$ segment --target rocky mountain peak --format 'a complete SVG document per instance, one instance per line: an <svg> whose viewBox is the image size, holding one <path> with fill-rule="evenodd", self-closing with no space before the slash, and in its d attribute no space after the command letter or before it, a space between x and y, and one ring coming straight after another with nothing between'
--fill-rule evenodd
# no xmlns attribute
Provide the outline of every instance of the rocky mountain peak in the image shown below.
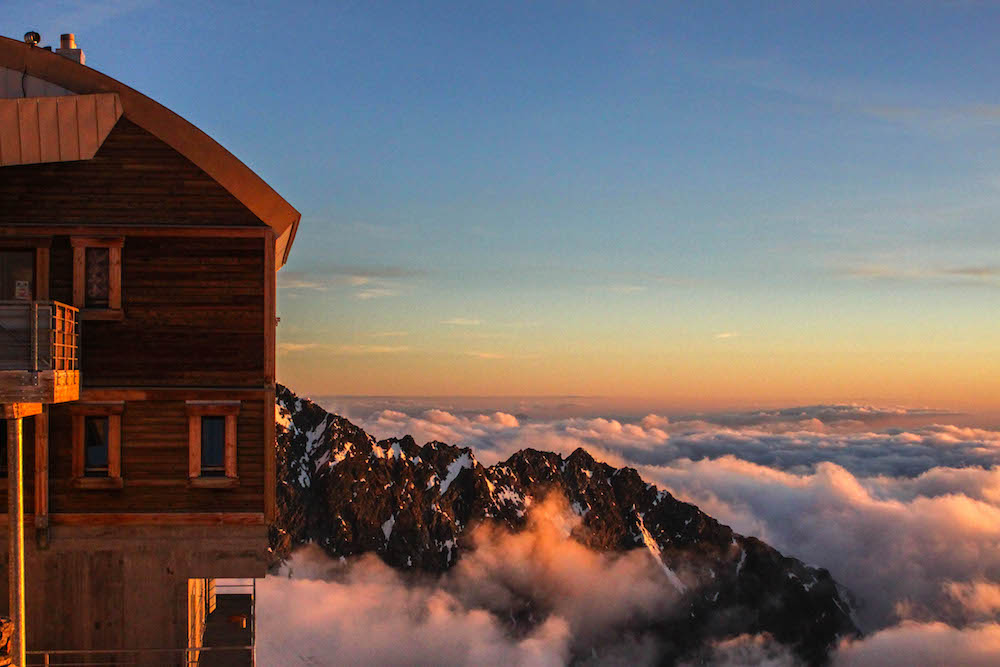
<svg viewBox="0 0 1000 667"><path fill-rule="evenodd" d="M739 535L696 508L645 482L634 468L616 468L599 461L581 447L564 458L558 454L526 448L487 468L478 462L471 449L434 441L419 445L409 436L378 441L346 420L279 385L276 402L279 518L271 529L272 549L276 561L288 556L295 547L312 541L335 558L375 552L388 564L403 570L444 573L476 546L471 534L478 525L491 524L513 532L525 530L532 506L553 494L563 498L576 519L571 538L594 550L619 553L643 548L658 565L687 612L655 621L657 631L669 635L676 657L695 654L707 639L766 632L810 663L822 663L839 636L858 633L847 603L829 573L783 555L760 540Z"/></svg>

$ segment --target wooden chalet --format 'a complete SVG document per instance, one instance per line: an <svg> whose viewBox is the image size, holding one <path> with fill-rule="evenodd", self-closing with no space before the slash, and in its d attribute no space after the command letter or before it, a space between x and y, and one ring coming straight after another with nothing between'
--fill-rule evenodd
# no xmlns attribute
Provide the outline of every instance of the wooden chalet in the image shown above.
<svg viewBox="0 0 1000 667"><path fill-rule="evenodd" d="M214 578L256 578L265 576L268 520L274 516L275 272L285 263L301 215L246 166L203 132L148 97L86 66L71 34L54 51L38 46L29 34L24 42L0 37L0 407L4 421L0 466L7 506L9 614L16 623L14 664L84 664L250 664L250 651L226 658L204 645L205 628L213 626ZM240 623L240 600L227 600L230 617Z"/></svg>

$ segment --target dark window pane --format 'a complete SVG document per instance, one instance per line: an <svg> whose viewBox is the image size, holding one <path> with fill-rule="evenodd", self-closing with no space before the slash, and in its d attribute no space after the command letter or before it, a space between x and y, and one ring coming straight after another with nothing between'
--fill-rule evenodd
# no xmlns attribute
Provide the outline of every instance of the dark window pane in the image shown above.
<svg viewBox="0 0 1000 667"><path fill-rule="evenodd" d="M225 474L225 416L203 416L201 420L201 471L203 476L217 476Z"/></svg>
<svg viewBox="0 0 1000 667"><path fill-rule="evenodd" d="M34 250L2 250L0 254L0 300L31 300L33 296L34 258Z"/></svg>
<svg viewBox="0 0 1000 667"><path fill-rule="evenodd" d="M92 308L108 308L109 278L109 249L101 247L85 248L86 298L86 306Z"/></svg>
<svg viewBox="0 0 1000 667"><path fill-rule="evenodd" d="M108 427L109 419L105 416L86 416L85 421L85 476L108 476Z"/></svg>

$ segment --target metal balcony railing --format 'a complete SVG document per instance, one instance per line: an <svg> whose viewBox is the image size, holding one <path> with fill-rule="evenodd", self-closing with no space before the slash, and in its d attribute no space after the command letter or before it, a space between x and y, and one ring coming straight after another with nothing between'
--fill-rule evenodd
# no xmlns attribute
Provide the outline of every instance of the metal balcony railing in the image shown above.
<svg viewBox="0 0 1000 667"><path fill-rule="evenodd" d="M0 371L79 371L79 326L78 309L57 301L0 301Z"/></svg>

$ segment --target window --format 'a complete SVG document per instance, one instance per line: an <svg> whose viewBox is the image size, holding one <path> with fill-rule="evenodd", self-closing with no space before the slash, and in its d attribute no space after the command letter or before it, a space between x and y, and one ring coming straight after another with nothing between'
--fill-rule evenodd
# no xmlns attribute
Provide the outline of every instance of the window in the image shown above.
<svg viewBox="0 0 1000 667"><path fill-rule="evenodd" d="M0 250L0 300L10 300L29 301L34 297L35 250Z"/></svg>
<svg viewBox="0 0 1000 667"><path fill-rule="evenodd" d="M225 476L225 426L226 416L210 416L206 415L200 417L201 425L201 476Z"/></svg>
<svg viewBox="0 0 1000 667"><path fill-rule="evenodd" d="M109 416L84 416L84 477L109 477L108 463L109 429Z"/></svg>
<svg viewBox="0 0 1000 667"><path fill-rule="evenodd" d="M7 300L29 301L33 299L43 301L49 299L49 266L51 237L0 237L0 301Z"/></svg>
<svg viewBox="0 0 1000 667"><path fill-rule="evenodd" d="M85 251L85 307L90 308L109 308L109 277L110 249L102 247L87 247Z"/></svg>
<svg viewBox="0 0 1000 667"><path fill-rule="evenodd" d="M188 401L186 405L189 422L189 482L191 486L209 488L229 488L238 486L236 451L237 447L237 420L240 407L240 401L222 402Z"/></svg>
<svg viewBox="0 0 1000 667"><path fill-rule="evenodd" d="M124 404L120 402L106 403L74 404L71 408L73 416L73 479L75 487L86 489L109 489L122 488L123 484L121 473L121 427Z"/></svg>
<svg viewBox="0 0 1000 667"><path fill-rule="evenodd" d="M82 319L120 319L122 315L122 292L121 283L123 238L111 238L74 237L71 241L74 251L73 305L80 309Z"/></svg>

